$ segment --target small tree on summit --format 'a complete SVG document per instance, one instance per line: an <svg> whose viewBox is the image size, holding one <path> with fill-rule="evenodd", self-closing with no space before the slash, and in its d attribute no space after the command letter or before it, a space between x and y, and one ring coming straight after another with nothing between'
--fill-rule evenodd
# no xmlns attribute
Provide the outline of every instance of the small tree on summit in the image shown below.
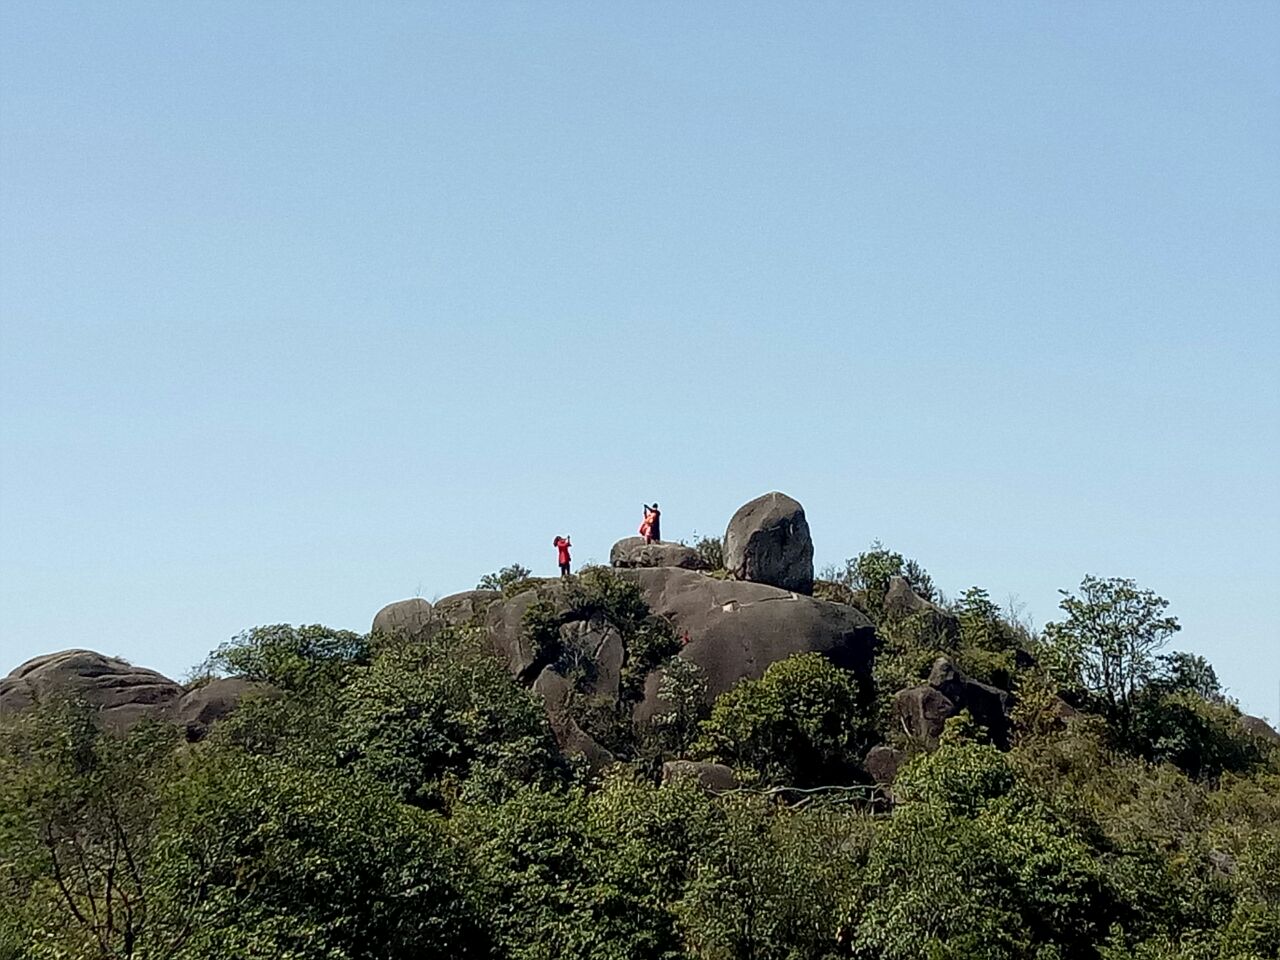
<svg viewBox="0 0 1280 960"><path fill-rule="evenodd" d="M1176 618L1164 615L1169 602L1149 590L1140 590L1132 579L1118 578L1102 579L1086 575L1081 584L1079 597L1064 590L1060 607L1067 615L1062 622L1046 624L1045 635L1049 648L1071 680L1075 680L1099 700L1121 736L1131 733L1134 697L1156 674L1158 666L1157 653L1180 628Z"/></svg>
<svg viewBox="0 0 1280 960"><path fill-rule="evenodd" d="M478 590L492 590L506 592L512 588L522 584L529 580L532 574L531 570L518 563L514 563L495 572L484 575L476 586Z"/></svg>

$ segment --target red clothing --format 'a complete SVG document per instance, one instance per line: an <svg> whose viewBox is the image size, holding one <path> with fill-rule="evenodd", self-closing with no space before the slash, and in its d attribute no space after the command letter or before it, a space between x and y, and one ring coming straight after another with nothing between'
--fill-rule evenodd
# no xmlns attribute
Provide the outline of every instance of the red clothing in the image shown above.
<svg viewBox="0 0 1280 960"><path fill-rule="evenodd" d="M557 547L558 553L558 564L565 564L570 562L570 556L569 549L571 545L569 539L558 537L553 541L553 545Z"/></svg>

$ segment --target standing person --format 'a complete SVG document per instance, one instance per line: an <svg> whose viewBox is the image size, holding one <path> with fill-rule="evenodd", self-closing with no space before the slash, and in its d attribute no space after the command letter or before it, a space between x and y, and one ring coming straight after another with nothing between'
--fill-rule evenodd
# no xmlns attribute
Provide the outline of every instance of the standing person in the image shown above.
<svg viewBox="0 0 1280 960"><path fill-rule="evenodd" d="M571 543L569 536L557 536L553 541L553 546L557 547L558 555L558 563L562 578L566 578L570 576L570 567L571 563L570 552Z"/></svg>
<svg viewBox="0 0 1280 960"><path fill-rule="evenodd" d="M646 543L653 543L661 540L660 531L660 511L656 502L652 505L644 504L644 521L640 528L640 535L645 538Z"/></svg>

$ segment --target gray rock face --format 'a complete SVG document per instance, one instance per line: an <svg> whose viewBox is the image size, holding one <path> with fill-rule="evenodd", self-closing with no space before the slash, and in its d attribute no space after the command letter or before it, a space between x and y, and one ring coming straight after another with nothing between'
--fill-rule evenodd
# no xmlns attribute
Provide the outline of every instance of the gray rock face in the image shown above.
<svg viewBox="0 0 1280 960"><path fill-rule="evenodd" d="M580 755L586 758L593 770L600 770L614 762L614 756L583 731L571 715L568 705L572 692L569 680L549 668L542 671L532 685L532 690L543 698L552 731L562 751L568 755Z"/></svg>
<svg viewBox="0 0 1280 960"><path fill-rule="evenodd" d="M390 637L399 637L411 640L425 640L435 627L432 604L421 598L412 598L389 604L381 609L374 617L370 632Z"/></svg>
<svg viewBox="0 0 1280 960"><path fill-rule="evenodd" d="M884 600L884 606L886 613L899 617L939 610L934 605L914 592L906 578L899 576L891 576L889 581Z"/></svg>
<svg viewBox="0 0 1280 960"><path fill-rule="evenodd" d="M976 722L985 727L997 745L1007 748L1011 729L1009 714L1013 699L1011 693L966 677L947 657L939 657L933 664L927 683L900 691L894 700L894 713L907 733L931 746L936 745L946 720L967 709Z"/></svg>
<svg viewBox="0 0 1280 960"><path fill-rule="evenodd" d="M625 648L622 637L616 628L602 620L568 622L559 629L563 648L570 657L576 659L585 677L583 688L587 694L609 697L615 701L619 697L621 674L625 659Z"/></svg>
<svg viewBox="0 0 1280 960"><path fill-rule="evenodd" d="M662 783L669 783L684 779L692 780L704 789L713 792L725 792L735 789L738 785L735 774L730 767L717 763L687 760L665 761L662 766Z"/></svg>
<svg viewBox="0 0 1280 960"><path fill-rule="evenodd" d="M959 621L957 617L915 593L907 580L899 575L890 578L884 600L884 611L892 619L903 619L914 616L924 618L938 635L955 640L959 635Z"/></svg>
<svg viewBox="0 0 1280 960"><path fill-rule="evenodd" d="M544 664L535 665L538 652L533 649L524 635L523 622L525 614L532 605L541 599L538 590L532 588L510 597L505 597L490 604L487 611L485 623L495 653L506 661L512 676L525 683L531 683ZM558 605L564 590L557 582L542 587L550 603Z"/></svg>
<svg viewBox="0 0 1280 960"><path fill-rule="evenodd" d="M818 652L839 666L868 676L875 645L874 627L862 613L846 605L823 601L764 584L714 579L698 572L672 568L623 570L618 574L640 585L652 612L668 620L688 640L679 655L703 668L709 702L745 678L758 679L771 664L796 654ZM660 675L653 673L646 682L644 701L637 706L636 719L646 720L665 708L656 695Z"/></svg>
<svg viewBox="0 0 1280 960"><path fill-rule="evenodd" d="M966 677L948 658L940 657L933 664L928 681L929 685L938 690L956 705L957 710L968 710L975 720L989 731L994 742L1007 749L1010 732L1009 710L1012 704L1012 696L1008 692Z"/></svg>
<svg viewBox="0 0 1280 960"><path fill-rule="evenodd" d="M74 649L41 656L22 664L0 682L0 714L19 712L49 697L62 696L81 699L96 709L103 724L110 729L125 729L143 717L160 715L168 706L184 696L184 689L177 683L152 670L132 666L125 661L86 650Z"/></svg>
<svg viewBox="0 0 1280 960"><path fill-rule="evenodd" d="M165 716L185 729L188 741L193 742L203 739L213 725L231 714L245 697L252 694L270 696L275 692L271 687L239 678L219 678L195 687L169 706Z"/></svg>
<svg viewBox="0 0 1280 960"><path fill-rule="evenodd" d="M895 779L900 768L906 760L906 753L891 746L882 744L873 747L869 750L864 760L864 766L872 778L878 785L885 786L891 785Z"/></svg>
<svg viewBox="0 0 1280 960"><path fill-rule="evenodd" d="M215 679L189 690L154 671L129 665L126 661L85 650L68 650L36 658L16 668L8 677L0 680L0 715L24 711L53 696L80 699L97 710L98 719L106 729L121 732L145 718L174 721L185 729L189 741L202 739L214 723L230 714L247 694L273 695L272 687L234 678Z"/></svg>
<svg viewBox="0 0 1280 960"><path fill-rule="evenodd" d="M482 622L490 605L502 597L501 592L493 590L471 590L447 596L436 601L433 611L434 617L443 624L450 626L461 626L474 622Z"/></svg>
<svg viewBox="0 0 1280 960"><path fill-rule="evenodd" d="M643 538L638 536L625 538L614 545L610 553L610 565L616 568L663 567L676 567L693 570L710 569L708 565L694 548L676 543L662 542L647 544Z"/></svg>
<svg viewBox="0 0 1280 960"><path fill-rule="evenodd" d="M954 702L932 686L926 684L904 689L894 697L893 713L908 734L931 745L936 744L942 733L945 721L959 712Z"/></svg>
<svg viewBox="0 0 1280 960"><path fill-rule="evenodd" d="M1239 719L1240 724L1246 732L1253 736L1270 742L1274 744L1280 744L1280 734L1263 719L1259 717L1248 715L1242 715Z"/></svg>
<svg viewBox="0 0 1280 960"><path fill-rule="evenodd" d="M740 580L770 585L804 594L811 594L813 589L813 544L803 508L797 501L779 492L771 492L753 500L740 508L729 522L723 543L726 568Z"/></svg>

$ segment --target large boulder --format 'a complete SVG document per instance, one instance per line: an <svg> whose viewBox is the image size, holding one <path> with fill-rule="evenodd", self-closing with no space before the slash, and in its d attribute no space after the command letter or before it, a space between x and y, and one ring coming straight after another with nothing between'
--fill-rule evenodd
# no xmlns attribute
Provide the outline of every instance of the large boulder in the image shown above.
<svg viewBox="0 0 1280 960"><path fill-rule="evenodd" d="M899 770L907 760L907 755L902 751L889 745L881 744L871 748L866 755L864 761L864 767L876 784L882 786L890 786L896 778Z"/></svg>
<svg viewBox="0 0 1280 960"><path fill-rule="evenodd" d="M869 619L851 606L817 599L761 583L719 580L697 572L674 568L644 568L619 571L619 575L639 585L652 612L668 621L686 641L679 655L701 667L706 680L708 703L744 679L758 679L770 665L795 654L820 652L835 664L867 677L875 650L875 630ZM646 720L666 708L657 695L660 673L654 673L646 680L644 701L637 706L636 719Z"/></svg>
<svg viewBox="0 0 1280 960"><path fill-rule="evenodd" d="M740 580L770 585L804 594L812 594L814 579L812 540L802 505L780 492L771 492L755 499L739 508L730 521L725 534L723 545L726 568Z"/></svg>
<svg viewBox="0 0 1280 960"><path fill-rule="evenodd" d="M1267 741L1273 744L1280 744L1280 734L1265 720L1259 717L1248 715L1242 715L1239 719L1239 723L1246 733L1257 738Z"/></svg>
<svg viewBox="0 0 1280 960"><path fill-rule="evenodd" d="M218 678L206 682L187 691L181 698L171 703L166 711L166 717L184 728L188 741L194 742L203 739L214 724L230 715L246 696L253 695L268 697L275 695L277 691L269 685L248 681L241 678Z"/></svg>
<svg viewBox="0 0 1280 960"><path fill-rule="evenodd" d="M185 694L182 686L154 671L133 666L124 660L81 649L72 649L37 657L19 666L0 682L0 715L22 711L50 697L64 697L82 700L95 709L101 722L109 729L122 730L132 725L145 716L158 716Z"/></svg>
<svg viewBox="0 0 1280 960"><path fill-rule="evenodd" d="M956 705L958 710L968 710L976 722L986 728L995 743L1003 748L1008 748L1011 726L1009 714L1012 703L1012 695L1006 691L972 679L963 674L947 657L939 657L934 663L928 679L929 685L940 691Z"/></svg>
<svg viewBox="0 0 1280 960"><path fill-rule="evenodd" d="M733 770L725 765L711 762L688 760L671 760L663 763L661 775L663 784L684 780L692 781L705 790L715 793L732 791L739 786Z"/></svg>
<svg viewBox="0 0 1280 960"><path fill-rule="evenodd" d="M930 745L936 745L943 731L945 721L960 712L954 702L931 685L924 684L898 691L893 702L893 713L907 734Z"/></svg>
<svg viewBox="0 0 1280 960"><path fill-rule="evenodd" d="M599 771L613 763L615 758L612 753L600 745L580 727L572 715L570 704L574 694L573 686L570 680L549 668L540 673L532 685L532 690L543 698L552 731L562 752L569 756L583 756L593 770Z"/></svg>
<svg viewBox="0 0 1280 960"><path fill-rule="evenodd" d="M447 596L436 601L433 610L433 617L443 625L456 627L483 621L490 605L502 597L501 591L477 589Z"/></svg>
<svg viewBox="0 0 1280 960"><path fill-rule="evenodd" d="M432 605L424 599L418 597L391 603L381 609L374 617L370 633L386 636L418 641L427 639L436 626L434 618Z"/></svg>
<svg viewBox="0 0 1280 960"><path fill-rule="evenodd" d="M709 565L694 548L677 543L667 542L646 543L643 537L627 537L617 542L610 551L610 565L617 568L660 567L676 567L694 570L709 570Z"/></svg>
<svg viewBox="0 0 1280 960"><path fill-rule="evenodd" d="M545 666L544 651L535 650L525 632L525 615L534 604L544 601L549 603L559 612L565 610L564 596L565 586L558 581L548 581L509 597L494 601L488 606L485 623L494 652L505 661L513 677L525 684L531 684Z"/></svg>

